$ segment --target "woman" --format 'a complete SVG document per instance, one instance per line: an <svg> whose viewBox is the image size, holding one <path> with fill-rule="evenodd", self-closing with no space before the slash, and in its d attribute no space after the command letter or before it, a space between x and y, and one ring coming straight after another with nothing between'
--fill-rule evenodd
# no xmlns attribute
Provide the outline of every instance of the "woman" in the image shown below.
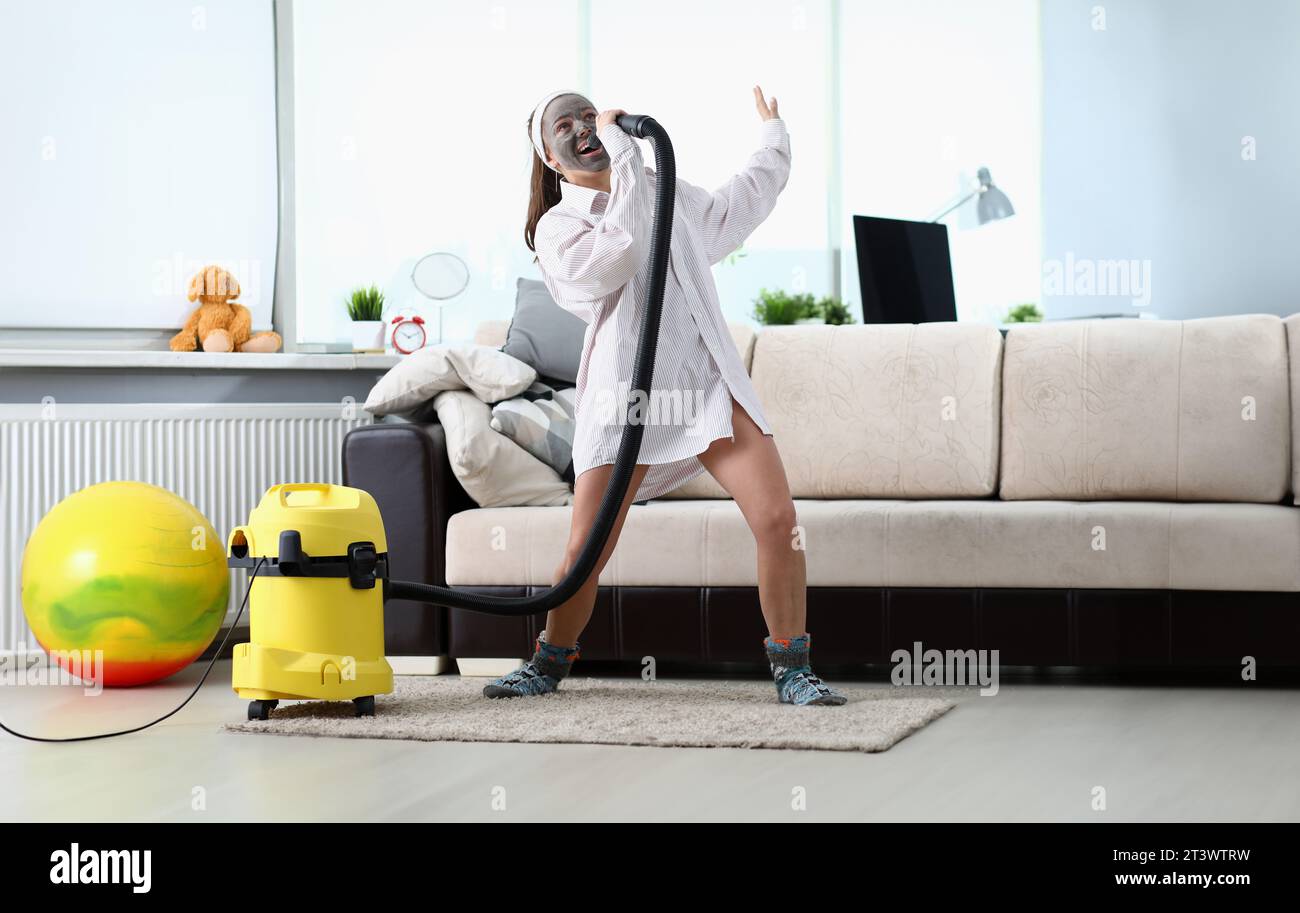
<svg viewBox="0 0 1300 913"><path fill-rule="evenodd" d="M757 541L760 604L770 633L764 642L780 702L801 705L841 705L847 700L811 673L806 622L804 556L786 476L758 398L726 328L709 267L736 249L772 210L790 172L789 138L773 97L768 103L757 85L753 89L761 126L761 145L743 171L714 193L677 179L675 213L652 396L641 416L645 428L638 465L596 570L575 596L550 612L531 661L483 689L488 698L553 693L579 654L578 638L591 617L600 573L614 548L631 502L657 498L707 469L737 503ZM532 190L525 239L556 302L588 323L577 381L577 419L573 458L576 479L571 528L563 562L554 574L557 583L574 564L592 526L617 453L648 279L655 172L644 166L638 144L616 124L621 108L599 112L581 93L553 92L537 105L527 124L534 148Z"/></svg>

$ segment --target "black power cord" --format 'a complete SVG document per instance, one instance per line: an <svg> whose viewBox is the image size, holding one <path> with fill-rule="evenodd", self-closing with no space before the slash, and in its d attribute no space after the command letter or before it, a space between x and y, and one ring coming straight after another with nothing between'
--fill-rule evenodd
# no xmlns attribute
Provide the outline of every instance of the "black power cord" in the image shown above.
<svg viewBox="0 0 1300 913"><path fill-rule="evenodd" d="M53 743L87 741L118 736L138 732L153 726L172 716L189 703L203 685L240 619L247 604L253 583L266 558L261 558L254 567L248 581L244 596L234 621L213 656L198 683L183 702L163 716L143 725L124 730L93 735L55 738L33 736L12 730L0 721L0 729L12 735L29 741Z"/></svg>

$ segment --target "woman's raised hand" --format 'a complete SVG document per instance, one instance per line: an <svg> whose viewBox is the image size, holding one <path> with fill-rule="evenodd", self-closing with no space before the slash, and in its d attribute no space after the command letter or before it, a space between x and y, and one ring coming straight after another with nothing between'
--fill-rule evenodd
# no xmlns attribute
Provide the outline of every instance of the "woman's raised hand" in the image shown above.
<svg viewBox="0 0 1300 913"><path fill-rule="evenodd" d="M760 117L764 121L770 119L780 117L778 110L777 99L773 96L766 103L760 86L756 85L753 88L757 110Z"/></svg>
<svg viewBox="0 0 1300 913"><path fill-rule="evenodd" d="M606 125L616 123L616 118L627 113L622 109L607 109L599 114L597 120L597 132Z"/></svg>

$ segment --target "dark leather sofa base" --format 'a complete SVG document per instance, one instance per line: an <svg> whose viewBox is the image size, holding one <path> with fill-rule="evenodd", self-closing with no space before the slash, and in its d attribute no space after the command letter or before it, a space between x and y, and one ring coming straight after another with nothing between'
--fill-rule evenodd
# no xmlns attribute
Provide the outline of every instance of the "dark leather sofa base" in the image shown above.
<svg viewBox="0 0 1300 913"><path fill-rule="evenodd" d="M1002 666L1130 668L1241 668L1244 656L1253 656L1260 667L1300 667L1300 593L1146 590L891 588L812 588L808 589L808 629L812 632L815 663L841 665L891 665L895 649L911 651L916 640L927 650L997 649ZM601 587L591 621L580 641L583 660L636 662L647 656L669 663L752 663L763 660L761 641L767 633L754 587ZM535 638L546 622L544 614L516 619L448 609L450 657L523 657L531 655ZM455 587L470 592L515 596L541 592L543 587Z"/></svg>

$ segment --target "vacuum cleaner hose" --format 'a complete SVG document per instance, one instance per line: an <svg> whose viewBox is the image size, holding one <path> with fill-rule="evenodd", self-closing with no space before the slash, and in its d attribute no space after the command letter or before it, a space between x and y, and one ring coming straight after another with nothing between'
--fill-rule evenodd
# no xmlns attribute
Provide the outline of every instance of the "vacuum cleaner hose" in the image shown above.
<svg viewBox="0 0 1300 913"><path fill-rule="evenodd" d="M639 457L644 428L642 421L633 421L625 410L623 430L613 470L591 530L579 556L565 577L545 592L525 597L505 597L471 593L423 583L391 580L386 583L385 599L405 599L496 615L519 616L546 612L574 596L595 570L625 498ZM671 142L662 127L649 115L619 115L617 125L632 137L648 139L653 146L656 166L656 187L653 228L649 253L650 273L626 411L632 409L640 397L649 402L660 323L674 211L675 160Z"/></svg>

